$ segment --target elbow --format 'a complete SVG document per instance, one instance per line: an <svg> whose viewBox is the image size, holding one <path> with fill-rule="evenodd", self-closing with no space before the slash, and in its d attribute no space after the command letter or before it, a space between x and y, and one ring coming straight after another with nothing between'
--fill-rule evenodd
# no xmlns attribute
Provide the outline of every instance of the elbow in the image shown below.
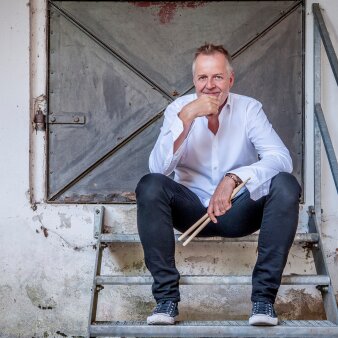
<svg viewBox="0 0 338 338"><path fill-rule="evenodd" d="M150 156L148 164L149 169L150 173L155 173L156 171L156 167L152 157Z"/></svg>
<svg viewBox="0 0 338 338"><path fill-rule="evenodd" d="M285 165L285 171L288 173L292 173L293 169L293 163L292 159L290 155L288 155L285 162L286 162Z"/></svg>

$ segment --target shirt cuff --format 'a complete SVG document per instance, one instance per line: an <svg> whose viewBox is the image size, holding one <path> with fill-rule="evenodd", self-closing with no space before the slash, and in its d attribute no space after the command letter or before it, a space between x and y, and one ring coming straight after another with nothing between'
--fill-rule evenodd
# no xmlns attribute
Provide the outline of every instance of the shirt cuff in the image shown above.
<svg viewBox="0 0 338 338"><path fill-rule="evenodd" d="M184 130L183 121L176 115L174 118L172 123L170 127L170 130L172 134L173 139L174 143L175 141L180 135L183 131Z"/></svg>

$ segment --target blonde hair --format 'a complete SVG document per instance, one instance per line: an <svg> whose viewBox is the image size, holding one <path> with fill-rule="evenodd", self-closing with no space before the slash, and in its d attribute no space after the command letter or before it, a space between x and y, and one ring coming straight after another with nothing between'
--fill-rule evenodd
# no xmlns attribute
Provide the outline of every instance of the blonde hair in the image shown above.
<svg viewBox="0 0 338 338"><path fill-rule="evenodd" d="M212 55L216 53L219 53L223 55L227 61L227 69L229 74L233 72L232 61L231 55L229 53L222 45L216 45L209 43L205 43L205 44L196 49L192 65L192 72L194 76L195 66L196 60L199 55Z"/></svg>

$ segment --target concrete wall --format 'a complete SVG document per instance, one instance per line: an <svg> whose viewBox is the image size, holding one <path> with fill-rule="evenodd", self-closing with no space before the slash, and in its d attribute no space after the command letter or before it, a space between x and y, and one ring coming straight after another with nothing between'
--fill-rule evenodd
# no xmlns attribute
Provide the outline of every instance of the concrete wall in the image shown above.
<svg viewBox="0 0 338 338"><path fill-rule="evenodd" d="M322 210L322 234L324 241L325 250L331 276L336 292L336 299L338 299L338 234L338 197L325 152L322 145L322 159L321 163L322 167L321 188ZM306 72L307 76L306 87L306 118L307 132L311 133L313 126L312 116L313 112L313 50L312 46L313 36L313 17L311 11L311 7L312 3L319 3L322 10L322 14L328 29L336 54L338 54L338 24L336 17L338 10L338 1L323 0L325 1L308 1L306 16L307 21L306 34ZM338 98L337 93L338 87L334 77L325 52L323 46L322 47L321 97L323 110L335 151L338 152L337 115ZM313 143L309 134L306 143L307 149L311 149ZM310 153L307 154L307 160L312 161ZM306 167L311 166L310 162Z"/></svg>
<svg viewBox="0 0 338 338"><path fill-rule="evenodd" d="M45 140L43 132L35 132L32 127L31 116L37 107L44 108L46 56L45 49L45 0L2 0L0 4L0 76L0 118L0 199L0 269L0 337L80 337L86 335L91 285L94 263L93 215L94 205L48 205L43 202L44 190L44 154ZM201 272L243 274L251 272L255 259L255 244L214 245L192 244L186 248L179 247L177 251L178 266L183 273L196 273ZM233 287L215 287L208 290L208 297L200 296L207 292L204 287L182 287L181 319L245 319L250 309L249 299L250 287L239 292ZM143 319L153 306L149 287L122 287L114 289L106 288L103 292L103 304L98 311L102 319ZM322 157L323 225L324 242L335 289L338 295L338 254L337 250L338 230L337 195L325 156ZM312 24L311 1L307 2L306 21L306 201L301 211L301 225L306 224L306 208L313 203L313 180L312 131L313 123ZM312 288L281 288L277 308L282 318L323 318L318 293ZM106 249L104 270L113 273L145 273L140 247L136 245L120 245ZM323 57L323 106L336 150L338 147L338 137L336 119L338 102L337 87L325 57ZM135 206L108 206L105 224L115 230L135 232ZM314 273L307 250L296 246L291 252L285 273ZM338 51L338 1L324 0L320 2L336 51Z"/></svg>

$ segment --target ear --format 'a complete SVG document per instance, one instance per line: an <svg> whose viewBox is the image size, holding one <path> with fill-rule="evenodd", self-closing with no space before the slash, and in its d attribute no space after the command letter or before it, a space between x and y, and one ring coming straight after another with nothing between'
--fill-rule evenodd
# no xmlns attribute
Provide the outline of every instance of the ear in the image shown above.
<svg viewBox="0 0 338 338"><path fill-rule="evenodd" d="M235 79L234 72L232 71L229 77L229 89L233 86Z"/></svg>

